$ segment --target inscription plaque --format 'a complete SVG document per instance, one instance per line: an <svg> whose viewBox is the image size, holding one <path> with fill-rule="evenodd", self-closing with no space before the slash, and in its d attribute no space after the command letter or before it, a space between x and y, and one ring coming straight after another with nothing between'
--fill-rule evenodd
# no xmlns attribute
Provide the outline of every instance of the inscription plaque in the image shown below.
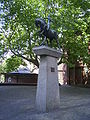
<svg viewBox="0 0 90 120"><path fill-rule="evenodd" d="M55 68L53 67L51 67L51 72L55 72Z"/></svg>

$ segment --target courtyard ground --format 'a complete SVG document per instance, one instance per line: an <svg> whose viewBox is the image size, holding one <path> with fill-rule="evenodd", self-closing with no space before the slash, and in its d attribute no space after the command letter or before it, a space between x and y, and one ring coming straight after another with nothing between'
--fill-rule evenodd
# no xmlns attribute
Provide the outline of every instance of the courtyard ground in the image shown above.
<svg viewBox="0 0 90 120"><path fill-rule="evenodd" d="M72 86L60 86L60 104L59 109L58 109L44 113L37 112L35 108L35 102L36 90L36 86L0 86L0 120L90 120L90 88L70 87Z"/></svg>

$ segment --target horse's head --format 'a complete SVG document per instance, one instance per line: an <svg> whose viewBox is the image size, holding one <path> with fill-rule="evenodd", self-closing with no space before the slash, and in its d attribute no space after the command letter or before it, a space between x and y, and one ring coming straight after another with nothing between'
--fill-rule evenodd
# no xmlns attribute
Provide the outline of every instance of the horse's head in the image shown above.
<svg viewBox="0 0 90 120"><path fill-rule="evenodd" d="M35 21L35 23L36 27L40 27L41 29L45 28L43 27L47 25L44 19L40 18L37 18Z"/></svg>

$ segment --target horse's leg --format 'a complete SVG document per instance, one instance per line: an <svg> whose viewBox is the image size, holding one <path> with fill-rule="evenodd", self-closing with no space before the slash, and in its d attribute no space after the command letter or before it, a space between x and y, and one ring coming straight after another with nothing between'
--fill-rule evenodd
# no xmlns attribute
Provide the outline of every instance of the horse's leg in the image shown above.
<svg viewBox="0 0 90 120"><path fill-rule="evenodd" d="M46 37L46 44L48 47L48 39Z"/></svg>
<svg viewBox="0 0 90 120"><path fill-rule="evenodd" d="M52 47L52 39L50 39L50 47Z"/></svg>
<svg viewBox="0 0 90 120"><path fill-rule="evenodd" d="M41 46L42 44L43 46L46 40L46 37L44 37L44 39L40 45Z"/></svg>

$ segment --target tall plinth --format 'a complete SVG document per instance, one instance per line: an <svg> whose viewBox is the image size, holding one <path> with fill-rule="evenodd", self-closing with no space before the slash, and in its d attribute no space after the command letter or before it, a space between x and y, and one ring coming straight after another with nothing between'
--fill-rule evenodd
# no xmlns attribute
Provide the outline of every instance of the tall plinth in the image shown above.
<svg viewBox="0 0 90 120"><path fill-rule="evenodd" d="M36 107L38 111L44 112L54 109L58 108L60 104L60 100L59 87L58 77L57 64L57 59L60 58L62 53L59 51L55 50L55 49L44 46L39 46L41 47L37 47L33 48L34 53L40 56L40 64L39 69L38 82L37 86L36 101Z"/></svg>

